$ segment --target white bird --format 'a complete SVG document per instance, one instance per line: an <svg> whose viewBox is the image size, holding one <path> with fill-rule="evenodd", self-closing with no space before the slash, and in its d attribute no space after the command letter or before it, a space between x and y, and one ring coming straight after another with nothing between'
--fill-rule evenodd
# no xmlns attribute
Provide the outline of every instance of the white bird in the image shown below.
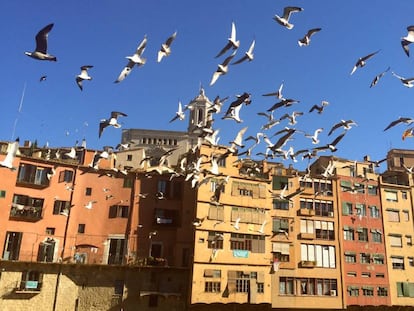
<svg viewBox="0 0 414 311"><path fill-rule="evenodd" d="M130 73L135 65L138 66L142 66L146 63L146 59L142 57L142 55L146 47L147 41L147 36L145 35L143 39L137 48L136 52L131 56L126 57L129 61L125 67L123 69L118 77L115 81L115 83L118 83L124 80Z"/></svg>
<svg viewBox="0 0 414 311"><path fill-rule="evenodd" d="M408 26L407 29L408 33L407 36L401 38L401 44L403 49L407 56L409 56L409 45L414 42L414 26L412 25L410 26Z"/></svg>
<svg viewBox="0 0 414 311"><path fill-rule="evenodd" d="M223 48L216 56L216 58L220 57L222 55L230 49L237 50L241 42L236 39L236 27L234 22L232 22L232 26L231 33L230 37L228 38L228 42Z"/></svg>
<svg viewBox="0 0 414 311"><path fill-rule="evenodd" d="M272 92L261 95L264 96L274 96L279 99L284 99L282 95L282 91L284 84L283 82L282 82L279 87L277 91L276 92Z"/></svg>
<svg viewBox="0 0 414 311"><path fill-rule="evenodd" d="M240 105L238 106L232 107L229 112L227 112L225 116L222 117L223 120L233 119L234 120L238 123L244 122L243 121L240 117L240 111L242 107L242 105Z"/></svg>
<svg viewBox="0 0 414 311"><path fill-rule="evenodd" d="M376 85L379 81L390 69L390 67L388 67L388 68L379 74L375 76L370 85L370 89L371 88Z"/></svg>
<svg viewBox="0 0 414 311"><path fill-rule="evenodd" d="M405 117L399 117L399 118L391 122L384 130L385 131L401 123L403 123L407 125L409 125L414 122L414 120L413 118Z"/></svg>
<svg viewBox="0 0 414 311"><path fill-rule="evenodd" d="M76 76L76 82L81 91L83 90L82 82L85 80L92 80L92 77L89 75L88 70L94 67L91 65L85 65L81 67L81 72L80 74Z"/></svg>
<svg viewBox="0 0 414 311"><path fill-rule="evenodd" d="M158 52L157 63L161 62L162 58L165 57L169 56L171 53L171 45L174 40L175 40L177 33L177 31L175 31L161 46L160 50Z"/></svg>
<svg viewBox="0 0 414 311"><path fill-rule="evenodd" d="M405 86L409 88L412 88L414 85L414 77L410 78L405 78L396 74L397 73L392 72L393 76L397 77L402 83Z"/></svg>
<svg viewBox="0 0 414 311"><path fill-rule="evenodd" d="M8 168L12 170L14 170L17 168L13 166L13 164L14 160L19 150L19 138L17 138L13 143L9 143L7 148L7 152L6 156L4 160L0 162L0 166Z"/></svg>
<svg viewBox="0 0 414 311"><path fill-rule="evenodd" d="M316 105L318 104L313 105L309 111L309 113L314 112L312 111L316 110L318 114L321 114L325 108L325 107L329 105L329 102L325 101L323 101L322 100L321 105Z"/></svg>
<svg viewBox="0 0 414 311"><path fill-rule="evenodd" d="M259 233L264 234L264 230L265 226L267 223L266 219L261 225L261 226L258 231Z"/></svg>
<svg viewBox="0 0 414 311"><path fill-rule="evenodd" d="M212 77L210 84L211 87L215 82L216 82L219 77L228 73L228 67L230 62L233 58L235 56L236 52L234 52L229 56L220 64L218 66Z"/></svg>
<svg viewBox="0 0 414 311"><path fill-rule="evenodd" d="M341 121L333 125L328 134L329 137L337 128L343 127L344 130L348 130L352 128L352 126L357 125L353 120L339 120Z"/></svg>
<svg viewBox="0 0 414 311"><path fill-rule="evenodd" d="M242 218L238 217L235 222L235 223L231 225L237 230L239 230L240 229L239 224L241 219Z"/></svg>
<svg viewBox="0 0 414 311"><path fill-rule="evenodd" d="M310 44L310 40L311 36L320 31L321 31L321 28L312 28L314 29L310 29L304 37L299 40L298 41L299 46L308 46Z"/></svg>
<svg viewBox="0 0 414 311"><path fill-rule="evenodd" d="M256 114L263 116L264 116L268 119L267 123L263 124L261 127L262 130L267 130L280 123L280 120L273 117L273 111L272 111L268 114L264 112L259 112Z"/></svg>
<svg viewBox="0 0 414 311"><path fill-rule="evenodd" d="M289 23L289 20L292 13L299 12L303 11L303 8L297 7L291 7L289 6L284 8L283 15L281 16L275 15L273 19L281 25L287 28L287 29L291 29L295 26L291 23Z"/></svg>
<svg viewBox="0 0 414 311"><path fill-rule="evenodd" d="M290 114L287 113L281 117L280 120L289 119L289 124L291 125L295 125L297 122L296 118L299 116L303 115L303 112L294 111Z"/></svg>
<svg viewBox="0 0 414 311"><path fill-rule="evenodd" d="M122 112L112 111L109 119L103 119L100 121L99 128L99 137L101 137L103 130L108 126L112 126L116 128L120 128L121 126L118 122L118 117L121 116L126 116L128 115Z"/></svg>
<svg viewBox="0 0 414 311"><path fill-rule="evenodd" d="M236 136L233 140L229 142L234 149L234 147L238 147L243 148L244 147L243 140L243 136L247 130L248 128L249 127L245 127L240 130L239 131Z"/></svg>
<svg viewBox="0 0 414 311"><path fill-rule="evenodd" d="M65 153L66 156L72 159L76 159L77 158L76 151L74 147L72 147L70 151L70 152Z"/></svg>
<svg viewBox="0 0 414 311"><path fill-rule="evenodd" d="M254 58L253 49L254 51L255 44L255 40L253 40L248 50L248 51L245 52L244 56L239 59L231 64L234 64L232 65L239 64L245 61L249 61L249 62L253 60Z"/></svg>
<svg viewBox="0 0 414 311"><path fill-rule="evenodd" d="M46 26L38 32L35 38L36 42L36 47L34 51L30 52L25 52L25 56L26 55L35 59L40 60L57 61L57 58L55 56L48 54L47 50L48 40L48 35L54 25L52 22L51 24L50 24Z"/></svg>
<svg viewBox="0 0 414 311"><path fill-rule="evenodd" d="M350 74L351 75L359 68L361 68L365 66L368 59L369 59L378 53L381 50L378 50L378 51L371 53L363 57L360 57L355 64Z"/></svg>
<svg viewBox="0 0 414 311"><path fill-rule="evenodd" d="M85 203L84 207L88 209L92 209L93 205L94 204L98 202L94 200L89 201L86 205Z"/></svg>
<svg viewBox="0 0 414 311"><path fill-rule="evenodd" d="M178 105L178 109L175 116L168 122L170 123L178 119L182 121L183 120L185 119L185 113L183 111L181 101L179 101Z"/></svg>
<svg viewBox="0 0 414 311"><path fill-rule="evenodd" d="M204 141L205 141L212 145L213 146L217 146L219 141L220 137L218 137L218 132L219 134L220 129L217 129L212 132L214 133L210 133L204 137Z"/></svg>
<svg viewBox="0 0 414 311"><path fill-rule="evenodd" d="M319 128L315 130L313 135L309 134L305 134L305 137L310 138L312 140L312 144L318 144L320 141L318 137L319 135L323 130L323 128Z"/></svg>

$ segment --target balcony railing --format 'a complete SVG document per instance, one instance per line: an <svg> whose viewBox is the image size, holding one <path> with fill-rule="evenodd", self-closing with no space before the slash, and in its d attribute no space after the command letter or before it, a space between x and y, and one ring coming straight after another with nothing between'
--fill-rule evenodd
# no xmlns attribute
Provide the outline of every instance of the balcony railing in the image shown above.
<svg viewBox="0 0 414 311"><path fill-rule="evenodd" d="M299 211L299 215L302 216L314 216L315 214L315 210L313 209L300 208Z"/></svg>
<svg viewBox="0 0 414 311"><path fill-rule="evenodd" d="M299 265L301 266L299 267L306 268L314 268L316 265L316 261L302 260L303 261L300 261Z"/></svg>
<svg viewBox="0 0 414 311"><path fill-rule="evenodd" d="M42 219L42 208L40 207L27 206L15 203L13 203L10 212L10 219L28 221L32 221L34 222Z"/></svg>

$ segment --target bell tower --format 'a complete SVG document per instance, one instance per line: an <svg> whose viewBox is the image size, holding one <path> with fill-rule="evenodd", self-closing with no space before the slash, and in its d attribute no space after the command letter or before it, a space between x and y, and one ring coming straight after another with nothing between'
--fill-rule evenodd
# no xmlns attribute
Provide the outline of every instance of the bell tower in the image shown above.
<svg viewBox="0 0 414 311"><path fill-rule="evenodd" d="M212 107L212 103L205 94L204 90L201 86L200 90L199 95L194 98L187 106L190 111L188 130L189 133L193 133L196 129L208 126L208 123L211 123L212 119L211 113L209 113L209 108Z"/></svg>

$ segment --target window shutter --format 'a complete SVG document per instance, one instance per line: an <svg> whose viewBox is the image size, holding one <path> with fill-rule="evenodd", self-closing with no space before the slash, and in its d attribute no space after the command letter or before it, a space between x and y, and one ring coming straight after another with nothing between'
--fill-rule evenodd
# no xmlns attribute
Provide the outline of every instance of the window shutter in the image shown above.
<svg viewBox="0 0 414 311"><path fill-rule="evenodd" d="M117 216L117 207L116 205L112 205L111 207L110 205L109 212L109 218L116 218Z"/></svg>

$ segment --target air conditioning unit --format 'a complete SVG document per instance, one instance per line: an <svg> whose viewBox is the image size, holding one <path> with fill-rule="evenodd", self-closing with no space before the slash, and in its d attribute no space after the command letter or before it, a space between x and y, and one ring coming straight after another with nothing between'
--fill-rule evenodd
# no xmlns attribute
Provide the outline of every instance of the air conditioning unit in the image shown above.
<svg viewBox="0 0 414 311"><path fill-rule="evenodd" d="M335 290L330 290L330 296L337 296L337 291Z"/></svg>

